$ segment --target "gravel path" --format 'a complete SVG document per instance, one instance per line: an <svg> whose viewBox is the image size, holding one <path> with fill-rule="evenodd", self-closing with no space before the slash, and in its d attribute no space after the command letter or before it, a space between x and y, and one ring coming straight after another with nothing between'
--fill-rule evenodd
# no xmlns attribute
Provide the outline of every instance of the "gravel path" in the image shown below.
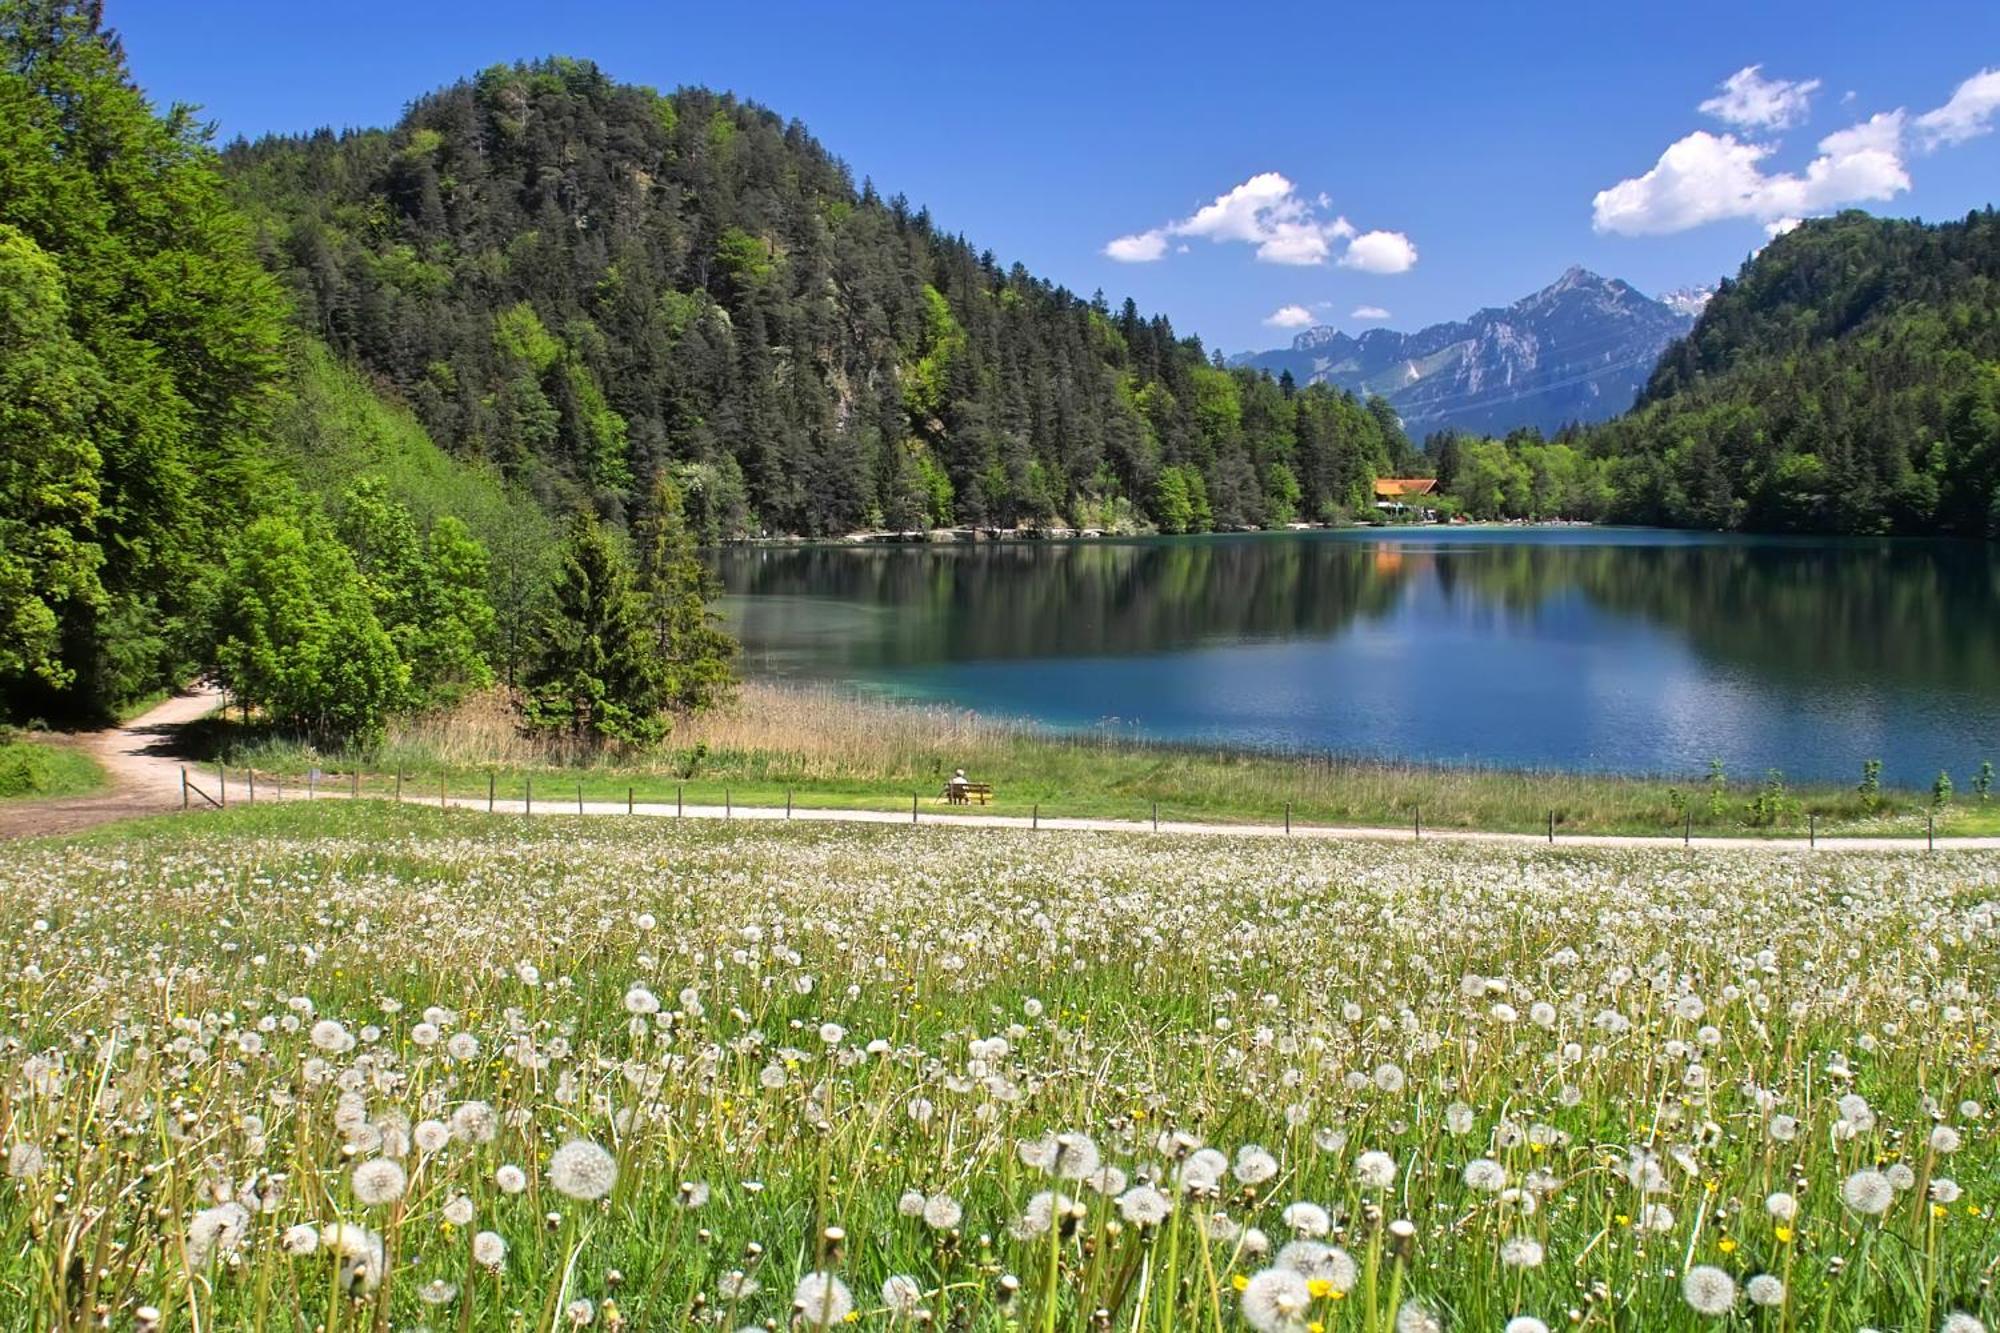
<svg viewBox="0 0 2000 1333"><path fill-rule="evenodd" d="M70 737L66 742L86 751L105 768L110 782L104 790L86 796L0 803L0 838L70 833L99 823L180 808L180 761L173 752L180 727L208 715L222 704L222 691L203 683L172 697L120 727Z"/></svg>

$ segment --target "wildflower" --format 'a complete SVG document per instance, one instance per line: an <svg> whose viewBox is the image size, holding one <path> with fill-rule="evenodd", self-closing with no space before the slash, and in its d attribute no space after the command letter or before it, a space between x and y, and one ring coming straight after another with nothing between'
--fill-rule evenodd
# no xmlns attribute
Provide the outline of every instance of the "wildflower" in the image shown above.
<svg viewBox="0 0 2000 1333"><path fill-rule="evenodd" d="M507 1247L503 1238L495 1231L487 1230L477 1233L473 1238L471 1252L473 1260L480 1265L489 1269L498 1269L504 1261Z"/></svg>
<svg viewBox="0 0 2000 1333"><path fill-rule="evenodd" d="M1933 1128L1929 1137L1929 1145L1931 1150L1941 1155L1947 1155L1957 1152L1961 1145L1961 1139L1957 1130L1947 1125L1938 1125Z"/></svg>
<svg viewBox="0 0 2000 1333"><path fill-rule="evenodd" d="M314 1253L320 1245L319 1231L309 1224L297 1224L288 1228L280 1237L280 1245L286 1254L296 1257L302 1257Z"/></svg>
<svg viewBox="0 0 2000 1333"><path fill-rule="evenodd" d="M1344 1293L1352 1289L1358 1277L1358 1267L1350 1254L1339 1247L1312 1240L1302 1239L1289 1242L1279 1250L1273 1266L1292 1270L1312 1280L1324 1281L1332 1291Z"/></svg>
<svg viewBox="0 0 2000 1333"><path fill-rule="evenodd" d="M402 1197L407 1183L407 1176L400 1164L388 1158L375 1158L357 1165L350 1176L355 1199L364 1206L378 1206L392 1202Z"/></svg>
<svg viewBox="0 0 2000 1333"><path fill-rule="evenodd" d="M41 1174L45 1165L45 1157L41 1148L33 1144L24 1142L13 1144L9 1151L5 1170L9 1177L16 1180L29 1180Z"/></svg>
<svg viewBox="0 0 2000 1333"><path fill-rule="evenodd" d="M1241 1309L1244 1319L1259 1333L1302 1333L1306 1326L1306 1316L1313 1299L1305 1277L1288 1268L1274 1268L1261 1271L1249 1278L1241 1297Z"/></svg>
<svg viewBox="0 0 2000 1333"><path fill-rule="evenodd" d="M462 1031L454 1034L446 1043L446 1050L452 1059L461 1063L469 1062L477 1058L480 1048L479 1040L471 1033Z"/></svg>
<svg viewBox="0 0 2000 1333"><path fill-rule="evenodd" d="M205 1267L213 1255L234 1253L240 1246L250 1222L250 1212L240 1203L229 1201L214 1207L198 1211L190 1220L187 1246L190 1265L196 1268Z"/></svg>
<svg viewBox="0 0 2000 1333"><path fill-rule="evenodd" d="M417 1294L420 1301L425 1304L436 1306L448 1304L456 1298L458 1290L455 1285L441 1278L435 1278L418 1288Z"/></svg>
<svg viewBox="0 0 2000 1333"><path fill-rule="evenodd" d="M1682 1281L1682 1294L1686 1304L1698 1314L1714 1317L1729 1313L1734 1307L1737 1293L1735 1281L1726 1271L1710 1265L1698 1265L1688 1270Z"/></svg>
<svg viewBox="0 0 2000 1333"><path fill-rule="evenodd" d="M844 1321L853 1309L853 1300L848 1288L836 1275L822 1271L814 1271L800 1278L794 1289L792 1300L792 1309L801 1322L809 1326L824 1328Z"/></svg>
<svg viewBox="0 0 2000 1333"><path fill-rule="evenodd" d="M491 1105L483 1101L474 1100L463 1103L453 1111L449 1126L452 1137L469 1144L484 1144L492 1142L498 1135L498 1119Z"/></svg>
<svg viewBox="0 0 2000 1333"><path fill-rule="evenodd" d="M838 1045L844 1038L847 1032L840 1024L828 1022L821 1025L818 1031L818 1035L823 1043L829 1046Z"/></svg>
<svg viewBox="0 0 2000 1333"><path fill-rule="evenodd" d="M1159 1226L1169 1215L1173 1205L1166 1195L1149 1185L1139 1185L1118 1196L1117 1203L1121 1216L1130 1224L1141 1227Z"/></svg>
<svg viewBox="0 0 2000 1333"><path fill-rule="evenodd" d="M1955 1312L1946 1316L1941 1326L1940 1333L1986 1333L1986 1326L1978 1319L1972 1315L1960 1312Z"/></svg>
<svg viewBox="0 0 2000 1333"><path fill-rule="evenodd" d="M1537 1268L1543 1263L1544 1249L1540 1242L1529 1236L1518 1235L1508 1238L1501 1246L1500 1257L1503 1264L1516 1268Z"/></svg>
<svg viewBox="0 0 2000 1333"><path fill-rule="evenodd" d="M1543 1321L1532 1316L1521 1315L1513 1318L1504 1326L1504 1333L1549 1333L1549 1326Z"/></svg>
<svg viewBox="0 0 2000 1333"><path fill-rule="evenodd" d="M340 1054L354 1046L354 1039L340 1022L327 1017L314 1023L308 1035L313 1047L330 1054Z"/></svg>
<svg viewBox="0 0 2000 1333"><path fill-rule="evenodd" d="M1779 1191L1771 1194L1765 1199L1765 1209L1769 1216L1780 1222L1790 1222L1796 1219L1798 1208L1797 1199L1788 1192Z"/></svg>
<svg viewBox="0 0 2000 1333"><path fill-rule="evenodd" d="M1387 1153L1372 1150L1363 1153L1355 1160L1354 1169L1357 1180L1364 1189L1386 1190L1394 1184L1397 1174L1396 1162Z"/></svg>
<svg viewBox="0 0 2000 1333"><path fill-rule="evenodd" d="M433 1119L428 1119L418 1123L412 1134L413 1141L419 1150L427 1155L439 1152L451 1141L451 1131L444 1123Z"/></svg>
<svg viewBox="0 0 2000 1333"><path fill-rule="evenodd" d="M1874 1216L1884 1213L1893 1201L1894 1189L1888 1177L1880 1171L1863 1168L1846 1178L1841 1187L1842 1201L1848 1208L1858 1214Z"/></svg>
<svg viewBox="0 0 2000 1333"><path fill-rule="evenodd" d="M467 1195L459 1194L448 1201L442 1210L443 1219L454 1226L462 1227L470 1224L476 1214L473 1202Z"/></svg>
<svg viewBox="0 0 2000 1333"><path fill-rule="evenodd" d="M1775 1307L1783 1304L1786 1296L1786 1289L1782 1280L1772 1274L1757 1274L1749 1279L1745 1287L1748 1298L1752 1304L1762 1307Z"/></svg>
<svg viewBox="0 0 2000 1333"><path fill-rule="evenodd" d="M1490 1159L1480 1158L1468 1163L1463 1172L1464 1182L1468 1188L1479 1192L1495 1193L1507 1186L1507 1170L1499 1163Z"/></svg>
<svg viewBox="0 0 2000 1333"><path fill-rule="evenodd" d="M1304 1238L1324 1237L1331 1230L1331 1218L1326 1209L1317 1204L1306 1201L1296 1201L1285 1208L1281 1214L1281 1221L1298 1236Z"/></svg>
<svg viewBox="0 0 2000 1333"><path fill-rule="evenodd" d="M891 1276L884 1281L881 1290L882 1304L897 1317L906 1318L913 1316L921 1304L923 1296L923 1286L913 1277L899 1274Z"/></svg>
<svg viewBox="0 0 2000 1333"><path fill-rule="evenodd" d="M320 1234L320 1246L334 1256L338 1263L338 1281L341 1288L350 1292L372 1291L382 1278L384 1254L380 1237L367 1229L351 1224L334 1224L323 1229Z"/></svg>
<svg viewBox="0 0 2000 1333"><path fill-rule="evenodd" d="M1273 1155L1258 1145L1244 1145L1237 1153L1233 1173L1239 1182L1250 1185L1262 1184L1275 1176L1279 1169L1278 1161Z"/></svg>
<svg viewBox="0 0 2000 1333"><path fill-rule="evenodd" d="M926 1224L936 1230L946 1230L957 1226L962 1216L962 1208L956 1200L945 1194L937 1194L930 1197L924 1204L922 1215Z"/></svg>
<svg viewBox="0 0 2000 1333"><path fill-rule="evenodd" d="M601 1198L610 1192L616 1180L617 1169L615 1160L608 1151L590 1140L574 1139L556 1150L548 1165L550 1187L568 1198L587 1201Z"/></svg>
<svg viewBox="0 0 2000 1333"><path fill-rule="evenodd" d="M526 1189L527 1179L525 1172L518 1166L510 1163L502 1165L495 1170L494 1177L495 1185L503 1194L518 1195Z"/></svg>
<svg viewBox="0 0 2000 1333"><path fill-rule="evenodd" d="M1442 1323L1438 1316L1420 1301L1410 1300L1404 1302L1397 1312L1394 1323L1395 1333L1442 1333Z"/></svg>
<svg viewBox="0 0 2000 1333"><path fill-rule="evenodd" d="M741 1269L725 1272L717 1281L717 1292L726 1300L734 1302L747 1300L761 1290L761 1284L747 1275Z"/></svg>
<svg viewBox="0 0 2000 1333"><path fill-rule="evenodd" d="M1445 1126L1452 1135L1461 1136L1469 1132L1475 1123L1475 1114L1472 1107L1462 1102L1453 1102L1446 1107L1444 1114Z"/></svg>
<svg viewBox="0 0 2000 1333"><path fill-rule="evenodd" d="M906 1218L922 1218L927 1200L925 1196L920 1190L905 1190L898 1198L897 1210L900 1215Z"/></svg>
<svg viewBox="0 0 2000 1333"><path fill-rule="evenodd" d="M596 1313L594 1304L588 1299L580 1298L570 1302L565 1309L565 1316L572 1327L583 1327L593 1323Z"/></svg>

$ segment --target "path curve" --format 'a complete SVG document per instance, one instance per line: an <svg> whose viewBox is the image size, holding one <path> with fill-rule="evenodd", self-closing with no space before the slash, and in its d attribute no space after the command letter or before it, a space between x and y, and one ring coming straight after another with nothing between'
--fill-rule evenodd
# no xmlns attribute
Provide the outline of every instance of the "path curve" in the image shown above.
<svg viewBox="0 0 2000 1333"><path fill-rule="evenodd" d="M179 809L181 759L175 755L175 741L182 727L215 711L224 701L224 692L214 685L200 683L178 693L121 726L67 737L64 742L85 751L105 769L109 780L106 789L85 796L0 803L0 838L64 834L109 821Z"/></svg>

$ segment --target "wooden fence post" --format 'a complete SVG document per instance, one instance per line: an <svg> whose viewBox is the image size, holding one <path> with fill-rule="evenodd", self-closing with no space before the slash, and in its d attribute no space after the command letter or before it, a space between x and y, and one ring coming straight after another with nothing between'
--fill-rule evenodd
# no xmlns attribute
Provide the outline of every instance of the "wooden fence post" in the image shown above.
<svg viewBox="0 0 2000 1333"><path fill-rule="evenodd" d="M403 771L399 765L396 772L395 779L395 793L394 798L397 803L401 803L402 799Z"/></svg>
<svg viewBox="0 0 2000 1333"><path fill-rule="evenodd" d="M218 764L218 808L226 808L226 767Z"/></svg>
<svg viewBox="0 0 2000 1333"><path fill-rule="evenodd" d="M1816 848L1816 812L1809 812L1809 848Z"/></svg>
<svg viewBox="0 0 2000 1333"><path fill-rule="evenodd" d="M1157 834L1159 826L1158 803L1156 800L1152 802L1152 829Z"/></svg>
<svg viewBox="0 0 2000 1333"><path fill-rule="evenodd" d="M632 785L628 785L627 812L630 816L634 811L634 789Z"/></svg>
<svg viewBox="0 0 2000 1333"><path fill-rule="evenodd" d="M725 820L733 819L733 801L731 793L729 789L725 787Z"/></svg>
<svg viewBox="0 0 2000 1333"><path fill-rule="evenodd" d="M256 797L254 767L246 769L248 786L248 802L254 805Z"/></svg>
<svg viewBox="0 0 2000 1333"><path fill-rule="evenodd" d="M1555 812L1551 809L1548 815L1548 843L1552 846L1554 842L1555 824Z"/></svg>
<svg viewBox="0 0 2000 1333"><path fill-rule="evenodd" d="M1031 830L1038 831L1039 825L1039 803L1035 802L1033 806L1031 818Z"/></svg>
<svg viewBox="0 0 2000 1333"><path fill-rule="evenodd" d="M577 784L577 810L579 815L584 814L584 800L583 785L580 779Z"/></svg>
<svg viewBox="0 0 2000 1333"><path fill-rule="evenodd" d="M189 803L188 781L186 769L183 765L180 769L180 777L182 801L182 810L188 809Z"/></svg>
<svg viewBox="0 0 2000 1333"><path fill-rule="evenodd" d="M911 802L911 812L913 825L918 822L918 796L913 792Z"/></svg>
<svg viewBox="0 0 2000 1333"><path fill-rule="evenodd" d="M496 775L489 770L488 810L489 814L493 812L495 804Z"/></svg>
<svg viewBox="0 0 2000 1333"><path fill-rule="evenodd" d="M684 814L684 790L683 786L677 784L676 793L676 818L682 818Z"/></svg>
<svg viewBox="0 0 2000 1333"><path fill-rule="evenodd" d="M360 795L360 776L358 767L351 772L351 799L358 799Z"/></svg>
<svg viewBox="0 0 2000 1333"><path fill-rule="evenodd" d="M1422 834L1421 807L1419 803L1415 806L1414 825L1414 840L1420 841Z"/></svg>
<svg viewBox="0 0 2000 1333"><path fill-rule="evenodd" d="M1292 804L1287 802L1285 807L1284 824L1285 834L1290 837L1291 831L1291 824Z"/></svg>
<svg viewBox="0 0 2000 1333"><path fill-rule="evenodd" d="M1684 813L1684 847L1691 846L1691 811Z"/></svg>
<svg viewBox="0 0 2000 1333"><path fill-rule="evenodd" d="M788 788L786 794L786 819L790 820L792 817L793 795L792 790Z"/></svg>
<svg viewBox="0 0 2000 1333"><path fill-rule="evenodd" d="M524 815L532 813L532 777L524 778Z"/></svg>

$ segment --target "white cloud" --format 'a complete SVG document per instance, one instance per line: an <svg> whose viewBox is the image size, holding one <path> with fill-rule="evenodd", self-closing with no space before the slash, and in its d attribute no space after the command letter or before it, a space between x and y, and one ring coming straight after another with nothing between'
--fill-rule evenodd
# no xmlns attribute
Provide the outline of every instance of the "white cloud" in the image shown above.
<svg viewBox="0 0 2000 1333"><path fill-rule="evenodd" d="M1307 307L1295 304L1284 305L1264 319L1263 323L1269 327L1292 329L1305 327L1314 323L1314 315Z"/></svg>
<svg viewBox="0 0 2000 1333"><path fill-rule="evenodd" d="M1651 170L1599 192L1592 200L1595 230L1632 235L1672 233L1727 218L1762 221L1770 235L1780 235L1804 217L1863 202L1886 200L1913 188L1906 160L1913 150L1931 151L1991 132L2000 116L2000 68L1986 68L1960 83L1946 104L1913 119L1903 108L1881 113L1821 138L1815 155L1799 173L1767 173L1763 165L1777 144L1697 130L1668 146ZM1781 129L1802 119L1817 81L1764 80L1758 66L1750 66L1725 81L1722 94L1703 103L1700 109L1747 129Z"/></svg>
<svg viewBox="0 0 2000 1333"><path fill-rule="evenodd" d="M1803 220L1797 217L1783 217L1765 224L1764 229L1767 237L1774 239L1792 230L1801 225Z"/></svg>
<svg viewBox="0 0 2000 1333"><path fill-rule="evenodd" d="M1943 106L1917 117L1915 123L1926 149L1956 144L1991 131L1996 110L2000 110L2000 68L1987 68L1962 82Z"/></svg>
<svg viewBox="0 0 2000 1333"><path fill-rule="evenodd" d="M1132 263L1152 262L1165 257L1171 241L1181 238L1203 238L1215 243L1240 243L1254 246L1256 258L1264 262L1297 266L1323 265L1343 243L1359 241L1355 228L1344 216L1325 216L1331 202L1324 193L1309 199L1299 194L1293 183L1279 172L1262 172L1218 196L1187 217L1110 241L1103 252L1116 261ZM1348 265L1376 272L1401 272L1415 262L1415 247L1408 247L1408 260L1387 268L1359 262ZM1174 251L1183 253L1187 247L1179 244ZM1369 233L1373 236L1390 236L1395 233Z"/></svg>
<svg viewBox="0 0 2000 1333"><path fill-rule="evenodd" d="M1353 238L1339 262L1340 266L1377 274L1393 274L1405 272L1416 264L1418 256L1416 248L1406 235L1398 232L1377 230L1364 233Z"/></svg>
<svg viewBox="0 0 2000 1333"><path fill-rule="evenodd" d="M1104 247L1104 253L1113 260L1128 263L1142 263L1155 261L1163 257L1167 247L1167 236L1161 229L1148 231L1115 238Z"/></svg>
<svg viewBox="0 0 2000 1333"><path fill-rule="evenodd" d="M1717 95L1701 103L1700 111L1739 128L1749 130L1780 130L1800 124L1808 117L1810 97L1821 85L1818 79L1798 81L1763 78L1761 65L1750 65L1738 71L1723 82Z"/></svg>
<svg viewBox="0 0 2000 1333"><path fill-rule="evenodd" d="M1351 318L1360 321L1377 321L1390 319L1391 315L1389 311L1377 306L1364 305L1356 308L1351 312Z"/></svg>
<svg viewBox="0 0 2000 1333"><path fill-rule="evenodd" d="M1803 173L1766 174L1761 165L1774 147L1697 130L1668 147L1651 170L1598 193L1594 199L1594 226L1597 231L1633 235L1673 233L1726 218L1768 221L1817 213L1857 202L1888 199L1911 188L1901 153L1902 112L1890 112L1825 137Z"/></svg>

